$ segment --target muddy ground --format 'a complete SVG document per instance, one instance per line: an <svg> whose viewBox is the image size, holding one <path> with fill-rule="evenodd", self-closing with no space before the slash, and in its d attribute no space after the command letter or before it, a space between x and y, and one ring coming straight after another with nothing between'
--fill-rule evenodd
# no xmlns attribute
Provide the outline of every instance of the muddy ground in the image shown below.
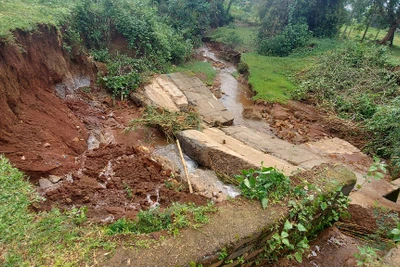
<svg viewBox="0 0 400 267"><path fill-rule="evenodd" d="M166 207L174 202L187 203L191 202L200 205L207 204L207 199L196 194L190 194L185 186L180 184L175 178L179 178L176 168L161 158L150 155L155 145L163 141L163 135L154 129L140 129L127 134L123 133L130 120L141 116L142 109L127 101L113 103L110 97L100 90L89 92L81 91L67 98L66 105L84 124L89 133L88 144L95 147L74 158L74 166L73 171L66 174L39 180L39 190L46 200L37 208L47 210L53 207L67 208L87 206L88 210L87 217L93 221L108 223L123 217L131 219L135 218L138 212L155 206ZM166 182L176 187L166 186Z"/></svg>

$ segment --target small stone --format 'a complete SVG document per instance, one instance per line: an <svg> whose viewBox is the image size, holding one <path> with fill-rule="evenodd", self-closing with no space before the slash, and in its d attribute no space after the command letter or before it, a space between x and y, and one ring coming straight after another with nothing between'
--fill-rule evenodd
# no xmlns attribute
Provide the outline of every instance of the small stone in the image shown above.
<svg viewBox="0 0 400 267"><path fill-rule="evenodd" d="M76 129L80 129L80 126L76 126Z"/></svg>
<svg viewBox="0 0 400 267"><path fill-rule="evenodd" d="M50 143L46 143L45 142L44 147L46 147L46 148L51 146Z"/></svg>
<svg viewBox="0 0 400 267"><path fill-rule="evenodd" d="M75 142L79 142L79 139L80 138L76 137L71 141Z"/></svg>
<svg viewBox="0 0 400 267"><path fill-rule="evenodd" d="M45 178L41 178L40 180L39 178L39 186L43 189L48 188L52 186L53 186L53 184L50 180Z"/></svg>
<svg viewBox="0 0 400 267"><path fill-rule="evenodd" d="M217 192L213 192L212 195L213 197L218 198L218 193Z"/></svg>
<svg viewBox="0 0 400 267"><path fill-rule="evenodd" d="M23 157L22 155L21 160L25 160L26 159L24 155Z"/></svg>
<svg viewBox="0 0 400 267"><path fill-rule="evenodd" d="M53 183L58 183L61 179L62 181L62 177L61 177L54 175L49 175L48 179Z"/></svg>
<svg viewBox="0 0 400 267"><path fill-rule="evenodd" d="M69 198L66 198L66 202L67 204L71 204L72 202L73 201Z"/></svg>

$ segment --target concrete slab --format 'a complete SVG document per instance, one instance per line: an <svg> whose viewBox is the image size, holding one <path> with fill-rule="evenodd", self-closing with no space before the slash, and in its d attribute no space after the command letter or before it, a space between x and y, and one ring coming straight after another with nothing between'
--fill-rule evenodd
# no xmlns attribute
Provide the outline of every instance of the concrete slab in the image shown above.
<svg viewBox="0 0 400 267"><path fill-rule="evenodd" d="M203 84L199 78L195 77L190 77L185 75L181 73L174 73L169 75L169 77L184 94L187 98L189 103L194 106L198 113L207 124L212 125L232 125L233 123L234 117L225 107L211 92L208 87Z"/></svg>
<svg viewBox="0 0 400 267"><path fill-rule="evenodd" d="M310 169L315 166L328 162L328 160L324 159L311 151L300 146L292 144L283 140L279 139L274 136L269 135L243 126L233 126L231 127L222 129L225 133L243 142L248 145L258 149L263 152L267 153L284 160L294 165L299 166L306 169Z"/></svg>
<svg viewBox="0 0 400 267"><path fill-rule="evenodd" d="M331 154L347 154L356 153L360 152L360 150L354 146L347 142L341 139L337 138L332 138L328 139L320 140L315 142L311 142L301 145L313 151L318 154L326 155Z"/></svg>
<svg viewBox="0 0 400 267"><path fill-rule="evenodd" d="M156 81L164 91L166 91L172 99L175 104L181 109L183 109L187 107L188 106L188 102L187 98L183 93L176 85L172 80L170 77L165 74L164 74L155 78Z"/></svg>
<svg viewBox="0 0 400 267"><path fill-rule="evenodd" d="M276 157L264 153L251 147L236 139L227 135L219 129L213 128L208 128L201 132L194 130L189 130L181 132L178 138L182 144L182 148L187 155L195 160L200 164L215 170L221 173L232 176L236 174L240 174L242 169L256 168L260 167L262 162L264 166L271 166L277 168L287 175L289 175L302 170L302 169Z"/></svg>
<svg viewBox="0 0 400 267"><path fill-rule="evenodd" d="M150 101L150 104L156 106L161 107L173 112L176 112L180 110L176 104L173 101L170 95L165 91L161 87L156 80L152 80L149 85L145 86L144 90L144 94L146 98Z"/></svg>

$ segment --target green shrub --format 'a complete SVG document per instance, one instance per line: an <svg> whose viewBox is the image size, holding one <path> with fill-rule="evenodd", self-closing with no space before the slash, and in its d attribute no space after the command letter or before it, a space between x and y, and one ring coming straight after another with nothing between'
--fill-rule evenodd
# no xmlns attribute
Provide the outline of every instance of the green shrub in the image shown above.
<svg viewBox="0 0 400 267"><path fill-rule="evenodd" d="M354 42L347 42L329 53L319 56L317 64L300 77L300 87L296 93L298 98L316 102L331 111L337 112L339 116L359 122L361 126L365 126L370 132L372 137L368 147L369 152L391 160L393 170L400 170L400 128L399 123L400 119L399 100L400 91L398 83L400 76L399 71L393 71L393 67L388 63L389 58L386 47L369 44L362 44Z"/></svg>
<svg viewBox="0 0 400 267"><path fill-rule="evenodd" d="M99 82L103 85L112 93L113 97L118 97L118 96L122 99L126 98L130 93L131 91L136 90L140 83L143 75L139 74L146 70L146 65L142 60L138 59L134 59L124 55L118 55L112 59L108 61L107 66L108 74L99 78Z"/></svg>
<svg viewBox="0 0 400 267"><path fill-rule="evenodd" d="M393 169L392 172L395 175L400 172L400 98L396 98L391 105L387 106L380 106L377 111L371 119L367 121L367 127L373 135L373 141L368 145L369 150L377 154L382 157L391 159L391 164Z"/></svg>
<svg viewBox="0 0 400 267"><path fill-rule="evenodd" d="M270 38L261 40L258 52L263 55L278 56L288 56L291 52L297 48L305 47L309 42L312 36L311 32L308 30L308 26L305 24L288 24L282 32Z"/></svg>
<svg viewBox="0 0 400 267"><path fill-rule="evenodd" d="M260 169L256 170L252 169L248 170L243 170L241 175L236 176L243 196L250 199L258 199L261 203L263 208L266 208L270 200L277 201L282 199L289 194L291 188L290 185L290 179L282 173L271 167L266 167L262 166Z"/></svg>

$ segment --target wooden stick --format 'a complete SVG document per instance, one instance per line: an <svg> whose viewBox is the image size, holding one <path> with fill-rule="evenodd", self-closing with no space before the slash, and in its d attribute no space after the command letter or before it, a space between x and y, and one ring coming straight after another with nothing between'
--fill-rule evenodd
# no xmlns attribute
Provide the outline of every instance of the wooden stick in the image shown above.
<svg viewBox="0 0 400 267"><path fill-rule="evenodd" d="M192 186L190 181L188 172L187 168L183 155L181 148L180 143L178 139L176 139L176 141L180 156L181 160L184 170L185 174L188 184L190 193L194 193L193 192Z"/></svg>

